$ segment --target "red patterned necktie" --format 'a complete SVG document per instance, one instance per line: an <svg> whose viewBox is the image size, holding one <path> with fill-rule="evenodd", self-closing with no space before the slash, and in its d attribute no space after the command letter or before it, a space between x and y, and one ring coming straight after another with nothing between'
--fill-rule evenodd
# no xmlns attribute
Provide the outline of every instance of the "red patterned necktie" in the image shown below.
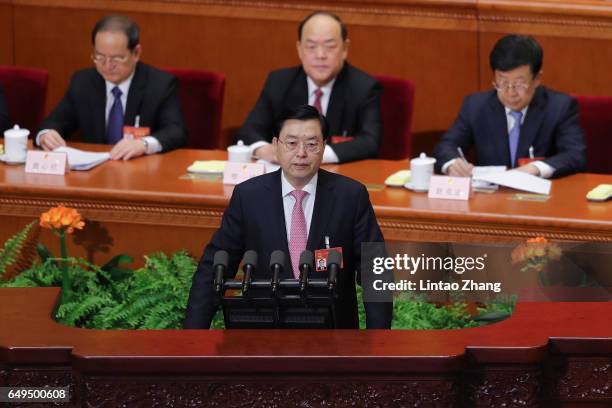
<svg viewBox="0 0 612 408"><path fill-rule="evenodd" d="M320 114L323 114L322 109L321 102L321 98L323 94L323 91L319 88L318 87L315 91L315 100L313 106L317 109Z"/></svg>
<svg viewBox="0 0 612 408"><path fill-rule="evenodd" d="M292 213L289 246L290 255L294 277L297 279L300 275L299 268L299 260L301 253L306 249L307 239L307 233L306 222L302 205L303 198L309 193L301 190L295 190L290 193L296 199Z"/></svg>

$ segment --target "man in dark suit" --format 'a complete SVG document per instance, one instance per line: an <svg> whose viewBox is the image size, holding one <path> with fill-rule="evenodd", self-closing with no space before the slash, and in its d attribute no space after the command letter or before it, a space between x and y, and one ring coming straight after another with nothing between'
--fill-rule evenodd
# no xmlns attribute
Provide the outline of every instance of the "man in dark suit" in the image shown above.
<svg viewBox="0 0 612 408"><path fill-rule="evenodd" d="M236 186L219 228L206 248L193 278L184 324L184 328L209 328L213 314L213 259L215 252L222 249L227 251L230 257L229 270L234 275L245 250L254 250L259 254L255 279L270 279L269 261L272 251L282 250L291 256L283 270L283 279L300 276L297 267L300 252L305 249L314 250L325 248L327 239L331 247L341 247L344 266L338 277L338 298L336 302L337 326L341 328L358 328L358 321L355 286L355 270L359 274L363 242L383 242L383 237L378 225L365 187L354 180L319 169L328 132L325 119L314 107L302 105L289 113L279 124L280 132L271 140L281 169L246 181ZM392 302L364 302L367 328L390 328ZM327 278L327 272L315 272L319 278ZM365 282L369 276L361 276Z"/></svg>
<svg viewBox="0 0 612 408"><path fill-rule="evenodd" d="M493 85L496 90L477 93L466 97L458 117L453 125L443 137L434 150L437 170L452 176L471 176L473 165L460 157L459 148L465 151L474 146L477 165L502 165L545 178L558 177L584 170L586 149L582 130L578 122L578 108L575 99L540 85L543 54L541 47L531 36L508 35L497 42L490 55L490 65L494 75ZM539 159L520 165L519 159L531 157Z"/></svg>
<svg viewBox="0 0 612 408"><path fill-rule="evenodd" d="M297 53L303 65L274 71L269 75L259 98L236 137L250 145L254 157L276 162L271 142L275 125L285 108L307 103L317 108L327 119L330 126L330 134L335 136L325 148L323 159L323 163L344 162L376 157L381 143L380 94L383 88L375 79L345 62L348 53L349 41L346 28L338 17L330 13L318 11L307 16L298 27Z"/></svg>
<svg viewBox="0 0 612 408"><path fill-rule="evenodd" d="M65 140L78 130L85 142L114 144L110 153L112 160L127 159L177 148L185 144L187 137L181 114L175 77L140 62L141 47L139 43L139 27L130 19L124 16L115 15L105 17L96 24L92 32L93 53L91 57L96 67L78 71L73 75L67 93L42 124L35 142L47 151L66 145ZM149 127L151 135L141 138L123 138L123 125Z"/></svg>

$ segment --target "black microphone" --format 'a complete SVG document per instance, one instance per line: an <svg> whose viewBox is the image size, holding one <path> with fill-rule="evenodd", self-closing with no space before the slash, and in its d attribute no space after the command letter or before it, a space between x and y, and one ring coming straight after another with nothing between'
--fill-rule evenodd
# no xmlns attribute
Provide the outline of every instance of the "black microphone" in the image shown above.
<svg viewBox="0 0 612 408"><path fill-rule="evenodd" d="M301 253L299 261L300 279L300 291L305 293L308 283L308 278L309 272L314 269L314 255L312 251L308 250L305 250Z"/></svg>
<svg viewBox="0 0 612 408"><path fill-rule="evenodd" d="M332 291L336 284L338 272L341 264L342 258L341 254L337 251L330 251L328 255L327 264L327 268L329 272L328 279L328 289Z"/></svg>
<svg viewBox="0 0 612 408"><path fill-rule="evenodd" d="M253 250L250 250L245 252L243 259L243 265L244 275L242 289L244 297L248 295L252 279L252 275L254 272L257 264L258 256L257 252Z"/></svg>
<svg viewBox="0 0 612 408"><path fill-rule="evenodd" d="M276 293L279 285L280 275L285 264L285 260L286 256L284 252L280 250L276 250L271 254L270 263L270 267L272 271L272 279L271 283L272 287L272 293Z"/></svg>
<svg viewBox="0 0 612 408"><path fill-rule="evenodd" d="M218 295L222 293L224 277L225 272L228 266L229 257L228 253L224 250L220 250L215 253L213 261L213 269L215 272L215 277L214 281L215 291Z"/></svg>

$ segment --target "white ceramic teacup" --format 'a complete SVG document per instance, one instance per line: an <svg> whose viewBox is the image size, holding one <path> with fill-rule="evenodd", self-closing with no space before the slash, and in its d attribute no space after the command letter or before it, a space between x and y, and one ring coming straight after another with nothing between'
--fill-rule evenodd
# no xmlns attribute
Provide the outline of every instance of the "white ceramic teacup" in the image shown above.
<svg viewBox="0 0 612 408"><path fill-rule="evenodd" d="M239 140L236 145L229 146L227 150L228 152L228 162L234 162L247 163L251 162L251 153L249 147L245 145L242 140Z"/></svg>
<svg viewBox="0 0 612 408"><path fill-rule="evenodd" d="M8 161L24 161L27 153L27 145L29 130L20 128L17 124L11 129L9 129L4 132L4 158Z"/></svg>
<svg viewBox="0 0 612 408"><path fill-rule="evenodd" d="M434 170L434 164L437 160L432 157L427 157L426 153L421 153L420 156L411 160L411 181L412 187L416 190L424 191L429 190L430 180Z"/></svg>

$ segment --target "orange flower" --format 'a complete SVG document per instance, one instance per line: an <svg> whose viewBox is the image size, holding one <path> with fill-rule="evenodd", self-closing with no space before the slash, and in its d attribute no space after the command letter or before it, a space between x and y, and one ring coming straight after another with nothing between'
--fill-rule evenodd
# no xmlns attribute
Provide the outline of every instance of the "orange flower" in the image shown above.
<svg viewBox="0 0 612 408"><path fill-rule="evenodd" d="M52 208L48 211L40 215L40 227L58 230L66 230L70 235L75 229L82 229L85 224L80 215L75 209L65 207L62 205Z"/></svg>
<svg viewBox="0 0 612 408"><path fill-rule="evenodd" d="M546 238L544 237L538 236L540 237L531 238L527 240L527 243L544 243L544 244L548 242Z"/></svg>

